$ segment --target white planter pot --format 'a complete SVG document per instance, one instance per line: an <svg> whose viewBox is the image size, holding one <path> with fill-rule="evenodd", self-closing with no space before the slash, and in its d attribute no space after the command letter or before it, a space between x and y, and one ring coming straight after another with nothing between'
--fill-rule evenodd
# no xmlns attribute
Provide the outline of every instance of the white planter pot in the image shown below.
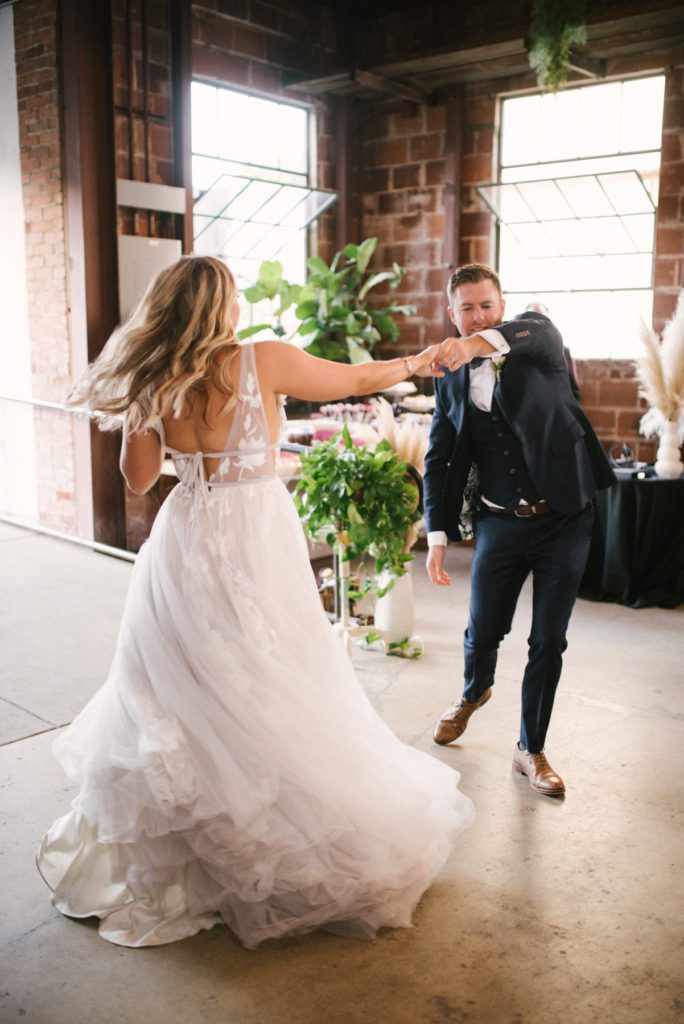
<svg viewBox="0 0 684 1024"><path fill-rule="evenodd" d="M393 587L382 597L376 599L375 607L374 626L377 631L383 634L386 641L390 643L400 643L407 640L412 636L415 620L415 607L414 592L410 567L405 574L396 579ZM386 586L390 578L389 574L382 573L378 578L378 583L380 587Z"/></svg>
<svg viewBox="0 0 684 1024"><path fill-rule="evenodd" d="M655 468L657 475L662 478L671 479L678 478L684 469L684 465L681 460L680 453L680 444L678 438L677 424L673 422L666 422L663 428L657 453Z"/></svg>

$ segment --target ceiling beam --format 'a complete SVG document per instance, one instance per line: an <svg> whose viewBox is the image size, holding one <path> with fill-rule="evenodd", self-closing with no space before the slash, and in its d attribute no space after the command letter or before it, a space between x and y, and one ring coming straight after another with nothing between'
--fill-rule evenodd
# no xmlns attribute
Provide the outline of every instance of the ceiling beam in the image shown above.
<svg viewBox="0 0 684 1024"><path fill-rule="evenodd" d="M314 79L299 79L286 83L288 88L298 92L317 94L328 93L347 95L358 92L362 89L378 92L421 103L429 103L431 98L431 92L409 82L394 80L376 73L359 69L353 69Z"/></svg>
<svg viewBox="0 0 684 1024"><path fill-rule="evenodd" d="M605 78L607 71L607 63L605 59L601 58L595 58L577 54L571 53L569 67L577 72L590 78Z"/></svg>

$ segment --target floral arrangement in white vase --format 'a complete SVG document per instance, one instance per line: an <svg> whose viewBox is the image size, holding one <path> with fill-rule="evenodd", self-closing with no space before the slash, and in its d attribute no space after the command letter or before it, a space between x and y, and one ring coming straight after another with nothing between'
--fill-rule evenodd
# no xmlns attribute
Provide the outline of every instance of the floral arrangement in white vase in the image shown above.
<svg viewBox="0 0 684 1024"><path fill-rule="evenodd" d="M640 393L649 403L650 408L640 421L640 432L647 437L659 433L660 439L655 466L658 476L666 478L678 478L684 469L680 449L684 436L684 289L680 294L674 316L665 326L661 341L653 329L642 322L640 334L645 354L636 362L641 386Z"/></svg>

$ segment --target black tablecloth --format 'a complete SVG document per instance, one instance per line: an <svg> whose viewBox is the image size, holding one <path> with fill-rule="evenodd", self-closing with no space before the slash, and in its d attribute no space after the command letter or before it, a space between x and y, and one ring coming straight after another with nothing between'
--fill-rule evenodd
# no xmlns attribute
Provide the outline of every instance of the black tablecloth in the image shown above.
<svg viewBox="0 0 684 1024"><path fill-rule="evenodd" d="M595 499L596 517L588 561L580 589L580 597L616 602L636 608L656 605L671 608L684 601L684 478L674 479L620 479L612 488L599 492Z"/></svg>

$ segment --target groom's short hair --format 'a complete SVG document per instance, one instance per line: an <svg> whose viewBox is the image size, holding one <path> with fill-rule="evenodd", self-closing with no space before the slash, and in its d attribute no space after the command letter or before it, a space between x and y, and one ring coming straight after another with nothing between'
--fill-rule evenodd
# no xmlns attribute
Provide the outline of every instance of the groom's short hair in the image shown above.
<svg viewBox="0 0 684 1024"><path fill-rule="evenodd" d="M491 280L501 296L502 291L499 277L494 269L484 264L473 263L465 265L459 268L451 275L447 289L449 303L451 306L456 290L460 285L468 283L478 283L484 280Z"/></svg>

